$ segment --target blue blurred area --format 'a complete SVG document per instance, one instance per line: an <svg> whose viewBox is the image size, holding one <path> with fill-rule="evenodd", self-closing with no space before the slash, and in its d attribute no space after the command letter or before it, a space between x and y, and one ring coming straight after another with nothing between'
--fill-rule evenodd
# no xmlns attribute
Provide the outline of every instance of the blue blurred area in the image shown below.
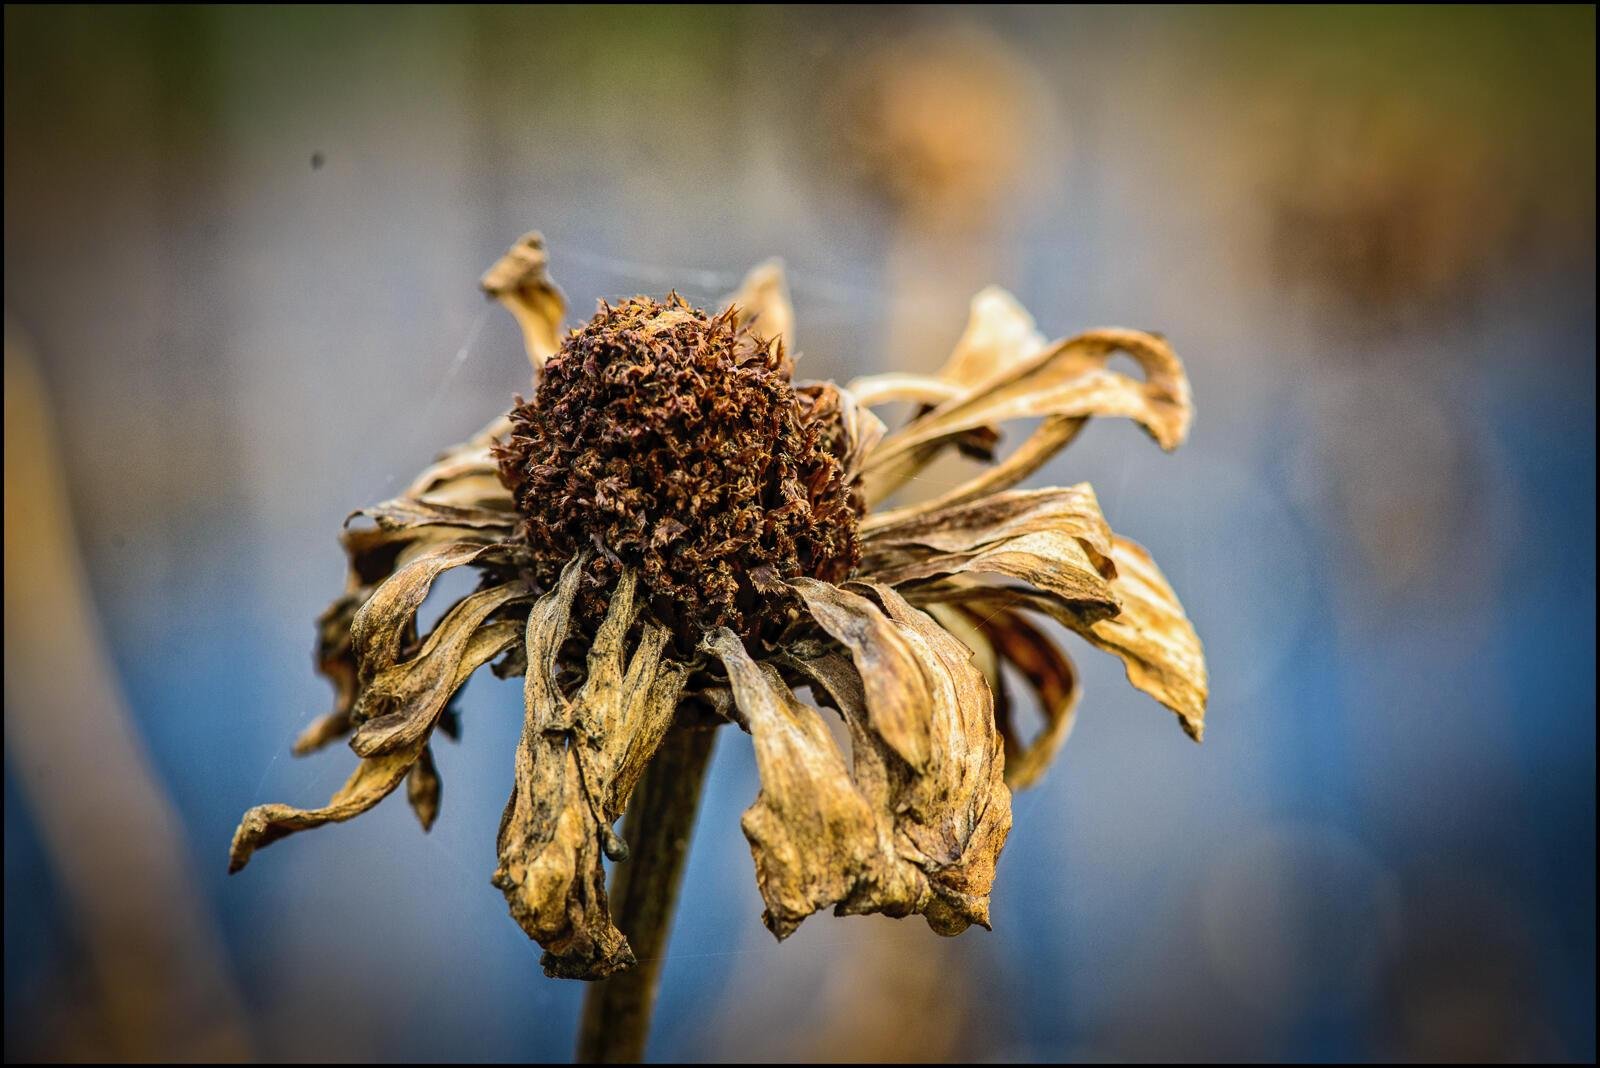
<svg viewBox="0 0 1600 1068"><path fill-rule="evenodd" d="M443 815L426 837L401 802L277 846L230 879L223 858L239 813L260 801L320 802L349 774L343 750L295 761L287 745L330 698L310 667L311 621L343 582L335 533L348 510L392 494L441 447L474 431L528 384L516 327L475 292L476 276L523 230L542 228L573 311L640 291L714 302L757 260L783 255L794 287L802 374L823 379L939 362L964 323L966 296L992 280L1014 291L1052 337L1111 323L1162 330L1187 361L1199 414L1191 442L1168 457L1132 426L1098 423L1033 482L1093 481L1112 527L1151 548L1206 641L1213 689L1206 744L1197 748L1103 656L1067 639L1086 686L1076 733L1040 786L1017 797L988 932L941 942L918 922L817 916L781 947L765 932L739 816L759 786L746 738L721 737L667 963L651 1054L656 1059L1595 1059L1595 506L1594 13L1588 10L967 10L13 9L6 10L6 317L35 347L52 395L74 519L114 671L215 921L262 1059L560 1060L569 1057L583 989L547 978L488 880L521 717L518 687L484 674L467 687L462 744L440 747ZM5 799L6 1058L61 1057L96 1001L85 944L9 755ZM926 136L958 163L930 194L861 146ZM920 77L999 110L966 127L943 126Z"/></svg>

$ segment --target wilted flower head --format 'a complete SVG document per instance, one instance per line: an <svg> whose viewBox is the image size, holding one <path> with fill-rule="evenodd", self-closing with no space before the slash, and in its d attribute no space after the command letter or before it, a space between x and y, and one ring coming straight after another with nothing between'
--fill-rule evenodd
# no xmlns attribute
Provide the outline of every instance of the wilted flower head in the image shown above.
<svg viewBox="0 0 1600 1068"><path fill-rule="evenodd" d="M436 817L441 789L429 746L434 730L457 733L452 696L479 666L524 678L526 716L493 879L522 928L543 945L550 974L595 979L634 964L632 949L609 915L602 857L625 861L629 849L612 828L667 734L733 723L751 736L763 787L743 818L769 929L783 938L812 912L920 914L943 935L986 924L995 865L1011 823L1010 790L1035 780L1069 731L1078 694L1072 663L1035 621L1052 618L1125 662L1130 681L1168 706L1198 740L1207 696L1202 649L1170 587L1142 548L1110 532L1090 487L1014 490L1098 414L1133 418L1168 450L1187 434L1189 387L1178 359L1157 335L1104 329L1048 345L1015 299L997 288L979 293L957 349L939 375L878 374L848 385L791 383L792 316L779 270L760 267L715 315L673 297L604 304L587 324L561 336L564 301L548 278L542 240L531 233L485 276L484 287L517 314L539 377L533 397L444 455L399 497L356 513L374 525L347 530L348 589L319 620L318 666L337 688L336 706L295 743L302 754L347 734L362 763L324 808L261 805L246 814L232 842L233 870L279 837L365 812L404 781L425 830ZM1037 429L1006 457L933 501L873 511L944 449L959 445L988 454L1001 423L1042 416ZM481 572L480 586L420 635L415 614L440 573L466 565ZM1046 727L1030 740L1013 728L1001 669L1009 663L1036 690ZM842 716L852 742L848 760L797 686ZM908 400L922 413L890 434L872 407ZM1120 351L1143 367L1143 381L1107 369Z"/></svg>

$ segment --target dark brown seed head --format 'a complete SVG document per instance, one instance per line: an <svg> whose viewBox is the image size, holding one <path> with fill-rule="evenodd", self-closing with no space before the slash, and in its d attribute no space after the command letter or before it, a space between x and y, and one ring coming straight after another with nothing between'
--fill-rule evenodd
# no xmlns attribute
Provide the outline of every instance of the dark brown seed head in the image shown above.
<svg viewBox="0 0 1600 1068"><path fill-rule="evenodd" d="M782 579L802 574L834 581L845 579L860 557L855 536L860 511L837 456L837 418L796 395L781 345L762 341L734 324L732 311L711 317L673 294L664 304L641 296L600 310L587 325L571 333L545 367L534 397L512 409L513 434L498 451L501 475L523 517L520 532L534 552L534 578L548 589L571 556L587 548L593 555L574 618L588 630L597 624L622 566L638 567L652 618L674 629L681 648L692 648L706 628L729 626L747 639L775 632L795 610Z"/></svg>

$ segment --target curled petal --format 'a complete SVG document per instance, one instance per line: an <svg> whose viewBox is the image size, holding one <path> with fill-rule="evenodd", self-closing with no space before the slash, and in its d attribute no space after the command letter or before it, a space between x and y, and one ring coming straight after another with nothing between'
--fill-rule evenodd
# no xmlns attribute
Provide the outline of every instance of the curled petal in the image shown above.
<svg viewBox="0 0 1600 1068"><path fill-rule="evenodd" d="M358 755L369 757L409 746L431 732L452 696L478 668L503 652L516 641L519 624L507 621L484 628L486 619L505 605L532 595L526 582L518 581L472 594L459 602L442 618L415 658L382 670L362 692L354 718L361 724L349 744Z"/></svg>
<svg viewBox="0 0 1600 1068"><path fill-rule="evenodd" d="M433 582L443 572L475 561L493 546L471 542L452 542L430 549L398 570L380 585L354 615L351 626L351 635L357 663L359 683L367 686L381 671L394 665L414 628L416 612L427 596Z"/></svg>
<svg viewBox="0 0 1600 1068"><path fill-rule="evenodd" d="M499 301L517 320L523 331L527 354L536 372L542 368L544 362L559 349L561 325L565 310L565 298L548 275L548 257L543 237L539 232L529 232L518 240L480 279L480 286L485 293Z"/></svg>
<svg viewBox="0 0 1600 1068"><path fill-rule="evenodd" d="M315 655L316 669L334 685L336 696L333 710L314 721L295 741L292 750L295 756L303 756L320 749L349 732L353 726L351 717L359 689L355 653L350 631L354 615L371 594L373 587L359 586L333 602L317 620L318 637Z"/></svg>
<svg viewBox="0 0 1600 1068"><path fill-rule="evenodd" d="M417 743L409 748L362 761L345 785L322 808L305 810L282 804L261 805L247 811L235 833L230 851L230 872L237 872L245 866L255 851L296 832L350 819L370 809L390 793L406 776L419 757L423 743Z"/></svg>
<svg viewBox="0 0 1600 1068"><path fill-rule="evenodd" d="M586 559L579 556L565 568L557 587L534 604L527 626L526 721L516 757L513 791L501 823L498 841L500 863L494 877L519 925L545 948L544 968L551 975L595 980L633 965L635 955L609 916L602 856L625 859L626 847L611 829L670 724L688 672L663 658L668 636L664 629L646 623L630 660L624 645L636 615L634 572L626 572L611 596L608 612L589 654L587 679L574 696L567 699L557 678L556 658L569 630L571 610Z"/></svg>
<svg viewBox="0 0 1600 1068"><path fill-rule="evenodd" d="M866 598L828 583L800 577L790 583L822 630L845 646L866 685L866 703L874 731L885 740L897 754L914 768L926 768L930 756L928 710L933 700L929 681L919 664L918 651L901 630Z"/></svg>
<svg viewBox="0 0 1600 1068"><path fill-rule="evenodd" d="M884 613L924 647L919 660L932 681L935 699L931 710L932 757L926 774L907 779L895 804L902 855L908 855L928 875L935 897L925 910L929 924L942 934L956 934L972 923L988 927L988 900L997 861L1011 824L1010 794L1005 785L1003 745L995 729L992 692L968 649L931 618L882 583L857 583L882 604Z"/></svg>
<svg viewBox="0 0 1600 1068"><path fill-rule="evenodd" d="M755 664L734 632L721 627L707 636L705 647L726 666L734 698L750 725L762 786L756 801L745 813L740 824L751 845L759 889L766 906L762 921L781 939L790 935L803 919L818 910L834 905L840 913L874 911L906 916L927 898L926 881L894 854L886 808L874 809L856 788L845 762L817 713L799 702L772 666Z"/></svg>
<svg viewBox="0 0 1600 1068"><path fill-rule="evenodd" d="M1161 337L1139 331L1108 329L1093 331L1049 347L979 382L963 395L943 403L885 439L868 460L865 472L867 499L872 502L880 501L931 455L929 450L978 428L996 426L1013 419L1045 417L1046 422L1036 433L1059 446L1074 437L1079 427L1059 420L1079 421L1095 416L1123 416L1139 422L1164 449L1173 449L1185 438L1192 415L1189 386L1180 361ZM1139 361L1147 377L1141 382L1106 369L1106 364L1119 350ZM972 491L965 486L942 497L942 503L970 499ZM1029 448L1029 463L1043 462L1038 447Z"/></svg>
<svg viewBox="0 0 1600 1068"><path fill-rule="evenodd" d="M1123 659L1130 683L1176 713L1185 731L1197 741L1202 738L1208 690L1207 672L1201 643L1171 587L1144 548L1126 538L1114 538L1112 557L1118 573L1110 584L1122 610L1114 617L1090 621L1055 597L1032 590L978 585L964 580L915 587L909 591L919 602L962 604L979 612L1026 608L1051 616L1100 648Z"/></svg>
<svg viewBox="0 0 1600 1068"><path fill-rule="evenodd" d="M493 420L470 439L445 451L411 483L403 496L460 507L477 507L505 510L514 508L510 492L498 478L498 463L493 454L494 445L509 435L512 428L510 416L502 415Z"/></svg>

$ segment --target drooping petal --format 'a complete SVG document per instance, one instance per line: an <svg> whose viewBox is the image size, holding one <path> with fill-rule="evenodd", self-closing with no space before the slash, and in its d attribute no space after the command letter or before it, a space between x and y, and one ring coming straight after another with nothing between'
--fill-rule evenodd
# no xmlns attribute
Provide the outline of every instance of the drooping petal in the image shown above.
<svg viewBox="0 0 1600 1068"><path fill-rule="evenodd" d="M782 940L810 914L832 905L841 913L882 911L899 916L913 912L927 896L926 881L896 856L888 829L887 808L874 809L856 788L844 760L816 712L799 702L772 666L755 664L734 632L722 627L707 636L705 647L723 662L737 703L747 721L753 739L762 786L755 802L740 821L752 850L759 889L766 906L762 921Z"/></svg>
<svg viewBox="0 0 1600 1068"><path fill-rule="evenodd" d="M1120 536L1113 540L1112 558L1118 572L1110 585L1122 609L1115 617L1090 621L1051 595L1022 588L985 586L959 579L907 588L911 596L920 602L961 604L980 612L1026 607L1050 616L1124 661L1130 683L1176 713L1185 731L1198 742L1203 735L1208 686L1203 648L1172 588L1143 547Z"/></svg>
<svg viewBox="0 0 1600 1068"><path fill-rule="evenodd" d="M1025 788L1035 783L1069 736L1074 724L1080 692L1072 662L1049 637L1015 611L967 613L999 659L1014 666L1034 692L1045 725L1031 741L1023 741L1008 717L997 717L1006 743L1005 781L1014 789Z"/></svg>
<svg viewBox="0 0 1600 1068"><path fill-rule="evenodd" d="M437 818L442 794L442 782L435 764L430 744L424 746L417 762L411 768L407 778L407 798L424 831L430 831Z"/></svg>
<svg viewBox="0 0 1600 1068"><path fill-rule="evenodd" d="M988 927L988 900L997 861L1011 824L1010 794L1004 782L1004 749L995 728L991 690L968 650L933 619L884 584L862 583L892 620L925 646L920 660L935 685L931 719L932 757L926 774L909 778L894 808L903 813L898 824L899 833L916 848L911 858L929 877L935 897L925 911L931 927L943 934L956 934L973 922Z"/></svg>
<svg viewBox="0 0 1600 1068"><path fill-rule="evenodd" d="M930 682L919 664L918 650L878 607L862 596L827 583L801 577L790 582L821 629L845 646L865 683L867 709L874 730L903 759L915 769L926 768L930 753L928 710L933 701Z"/></svg>
<svg viewBox="0 0 1600 1068"><path fill-rule="evenodd" d="M517 640L520 624L510 620L484 627L487 617L508 604L531 596L532 588L520 580L473 594L454 605L436 626L415 658L380 671L361 693L354 718L360 724L349 744L358 755L369 757L407 747L431 732L453 694L477 668L505 651Z"/></svg>
<svg viewBox="0 0 1600 1068"><path fill-rule="evenodd" d="M915 651L916 666L929 682L930 757L922 770L904 762L878 731L870 716L866 676L841 653L786 657L785 661L819 685L844 717L851 730L853 783L892 835L895 855L916 869L928 892L913 899L903 895L886 902L900 909L909 900L939 934L956 934L972 923L988 925L988 900L996 861L1010 826L1010 797L1003 780L1003 746L996 731L991 689L969 650L931 618L884 585L852 584L874 610L879 610ZM879 898L869 895L837 911L890 911Z"/></svg>
<svg viewBox="0 0 1600 1068"><path fill-rule="evenodd" d="M294 833L334 822L345 821L370 809L395 789L416 762L423 746L418 742L411 748L362 761L345 785L322 808L305 810L282 804L261 805L247 811L235 833L230 850L230 872L237 872L245 866L255 851Z"/></svg>
<svg viewBox="0 0 1600 1068"><path fill-rule="evenodd" d="M569 630L572 605L586 560L580 556L566 566L557 587L534 604L527 626L526 721L516 757L513 790L497 836L500 862L494 877L519 925L547 950L542 961L548 975L599 979L634 964L634 953L609 916L602 856L625 859L626 847L611 829L670 724L688 672L663 658L668 636L662 628L646 623L630 660L624 645L636 615L634 572L628 570L618 584L589 654L587 679L569 700L556 677L557 656Z"/></svg>
<svg viewBox="0 0 1600 1068"><path fill-rule="evenodd" d="M379 586L353 616L351 630L359 684L364 689L382 671L395 665L414 628L416 612L426 598L434 580L445 571L474 562L494 547L479 543L458 541L431 548L399 569Z"/></svg>
<svg viewBox="0 0 1600 1068"><path fill-rule="evenodd" d="M561 325L565 310L565 298L548 274L548 257L542 234L535 231L524 235L480 278L480 286L486 294L498 300L517 320L522 329L528 357L536 373L544 362L559 349Z"/></svg>
<svg viewBox="0 0 1600 1068"><path fill-rule="evenodd" d="M421 760L438 712L434 712L418 730L405 731L397 744L373 750L325 807L308 811L281 804L267 804L250 809L243 818L232 843L230 872L243 868L254 851L293 833L332 822L344 821L366 811L387 796ZM473 672L515 640L515 631L502 622L474 631L455 660L437 652L434 659L439 669L449 671L448 683L438 687L443 696L429 696L428 701L437 700L440 709ZM429 769L425 769L410 785L412 803L427 830L433 816L426 816ZM437 772L433 772L431 811L436 815L438 800ZM442 638L436 649L443 649L448 641Z"/></svg>

